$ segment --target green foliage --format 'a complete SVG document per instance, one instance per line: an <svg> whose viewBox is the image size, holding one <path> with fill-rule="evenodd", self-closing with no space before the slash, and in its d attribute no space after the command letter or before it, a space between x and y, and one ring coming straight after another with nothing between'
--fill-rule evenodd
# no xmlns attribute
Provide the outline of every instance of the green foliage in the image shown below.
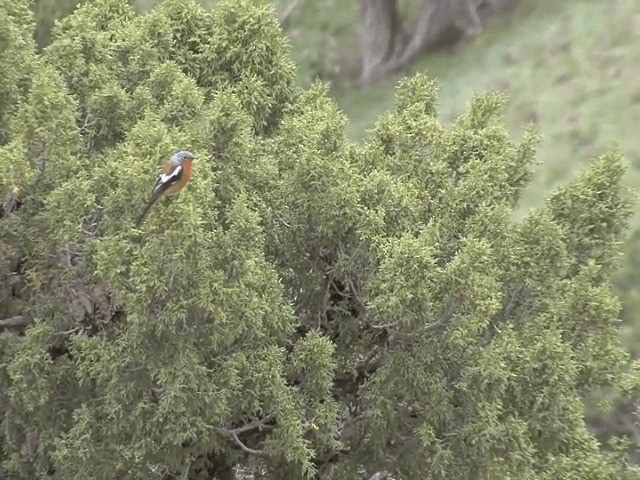
<svg viewBox="0 0 640 480"><path fill-rule="evenodd" d="M585 426L585 397L602 388L636 399L638 377L617 336L618 305L609 284L630 207L620 154L605 153L582 176L518 223L511 215L529 178L538 135L530 130L519 143L511 139L500 117L505 98L495 94L478 95L449 129L437 121L437 85L420 74L398 85L396 107L381 117L362 144L345 138L346 119L318 82L304 92L295 87L295 70L272 10L258 3L222 0L209 12L192 2L167 0L145 15L137 15L125 0L89 1L56 26L51 45L36 57L33 42L16 43L11 73L28 66L28 90L13 89L0 156L0 193L16 202L0 219L0 274L20 279L17 287L0 295L0 318L21 314L31 322L24 331L0 333L0 475L21 478L227 478L237 464L261 478L367 478L384 468L396 478L640 478L621 448L605 450ZM133 225L147 198L158 165L182 147L196 151L192 179L178 197L160 200L139 230ZM25 1L3 7L14 30L33 24Z"/></svg>
<svg viewBox="0 0 640 480"><path fill-rule="evenodd" d="M6 143L10 135L10 122L17 105L24 96L29 87L29 81L35 64L35 46L31 36L33 29L33 18L26 2L16 2L8 0L3 0L0 4L0 63L3 68L3 73L0 79L0 97L2 101L0 105L0 146Z"/></svg>

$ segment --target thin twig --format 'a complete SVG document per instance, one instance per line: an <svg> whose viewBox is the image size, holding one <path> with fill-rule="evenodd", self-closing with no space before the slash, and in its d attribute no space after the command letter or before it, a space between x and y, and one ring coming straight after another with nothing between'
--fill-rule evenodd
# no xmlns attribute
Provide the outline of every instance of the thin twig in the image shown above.
<svg viewBox="0 0 640 480"><path fill-rule="evenodd" d="M212 427L215 431L233 439L237 446L245 452L257 455L264 455L265 451L254 449L249 447L240 440L238 434L256 429L260 429L265 426L266 423L273 418L273 414L270 414L262 418L254 420L237 428L229 429L222 427Z"/></svg>
<svg viewBox="0 0 640 480"><path fill-rule="evenodd" d="M505 320L512 314L517 305L520 295L525 287L524 282L514 291L507 305L504 309L502 316L502 319Z"/></svg>
<svg viewBox="0 0 640 480"><path fill-rule="evenodd" d="M388 324L376 325L371 325L371 328L378 329L385 329L393 327L397 325L396 323L386 323Z"/></svg>
<svg viewBox="0 0 640 480"><path fill-rule="evenodd" d="M274 210L276 209L273 209L272 212L278 221L283 225L288 228L292 227L291 226L291 225L282 218L279 213Z"/></svg>
<svg viewBox="0 0 640 480"><path fill-rule="evenodd" d="M90 113L86 113L88 114L86 115L82 126L79 130L81 134L85 131L90 130L88 129L92 127L97 123L97 119L93 117Z"/></svg>
<svg viewBox="0 0 640 480"><path fill-rule="evenodd" d="M358 291L352 279L348 278L347 280L349 285L350 290L354 298L362 309L366 309L366 305L364 301L360 296Z"/></svg>
<svg viewBox="0 0 640 480"><path fill-rule="evenodd" d="M273 418L273 414L270 414L260 419L257 419L244 425L243 426L228 430L230 432L234 432L237 434L246 432L263 426L269 421Z"/></svg>
<svg viewBox="0 0 640 480"><path fill-rule="evenodd" d="M219 427L215 429L220 433L224 435L229 436L233 439L237 446L239 446L244 452L257 455L263 455L266 453L262 450L253 449L245 445L240 439L235 431Z"/></svg>
<svg viewBox="0 0 640 480"><path fill-rule="evenodd" d="M435 330L443 325L449 320L450 320L450 317L446 317L444 316L435 322L425 326L422 330L422 333L424 333Z"/></svg>

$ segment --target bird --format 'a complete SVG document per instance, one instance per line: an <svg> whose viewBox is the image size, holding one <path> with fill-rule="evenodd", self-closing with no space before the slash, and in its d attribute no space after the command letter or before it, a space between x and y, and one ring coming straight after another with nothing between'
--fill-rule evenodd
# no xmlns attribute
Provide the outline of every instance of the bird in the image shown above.
<svg viewBox="0 0 640 480"><path fill-rule="evenodd" d="M190 181L192 162L195 157L190 151L183 150L174 154L169 162L164 165L162 174L158 176L150 197L145 208L136 223L136 227L139 227L147 215L150 209L157 200L164 195L173 195L179 192Z"/></svg>

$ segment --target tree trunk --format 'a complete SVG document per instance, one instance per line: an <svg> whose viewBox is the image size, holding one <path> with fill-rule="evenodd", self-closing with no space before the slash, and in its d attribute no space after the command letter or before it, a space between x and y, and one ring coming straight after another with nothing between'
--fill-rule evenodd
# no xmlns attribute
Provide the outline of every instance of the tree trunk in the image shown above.
<svg viewBox="0 0 640 480"><path fill-rule="evenodd" d="M362 87L369 86L393 72L404 67L414 60L417 55L430 47L457 42L464 37L477 35L482 31L482 20L498 12L514 6L519 0L423 0L417 15L418 21L414 32L407 34L397 6L397 0L360 0L363 23L362 38L362 69L360 81Z"/></svg>
<svg viewBox="0 0 640 480"><path fill-rule="evenodd" d="M407 41L407 35L403 28L403 23L398 11L396 0L360 0L361 14L363 19L362 40L362 64L361 83L365 86L373 84L388 72L387 68L401 55L405 48Z"/></svg>

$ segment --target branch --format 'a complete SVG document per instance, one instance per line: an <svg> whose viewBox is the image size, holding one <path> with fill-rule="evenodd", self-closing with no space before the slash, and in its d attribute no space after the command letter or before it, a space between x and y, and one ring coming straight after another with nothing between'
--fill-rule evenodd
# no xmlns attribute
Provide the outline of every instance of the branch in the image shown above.
<svg viewBox="0 0 640 480"><path fill-rule="evenodd" d="M443 326L450 324L454 316L455 311L458 305L454 300L450 301L445 310L445 311L440 314L438 320L431 324L427 325L420 330L420 333L425 333L433 331L438 329Z"/></svg>
<svg viewBox="0 0 640 480"><path fill-rule="evenodd" d="M393 327L398 325L395 323L385 323L387 324L375 325L369 325L374 329L385 329Z"/></svg>
<svg viewBox="0 0 640 480"><path fill-rule="evenodd" d="M0 320L0 328L24 328L32 321L23 315L18 315L16 316Z"/></svg>
<svg viewBox="0 0 640 480"><path fill-rule="evenodd" d="M86 115L82 126L79 130L81 134L85 131L90 130L88 129L92 127L97 123L97 119L92 116L91 113L87 113L87 115Z"/></svg>
<svg viewBox="0 0 640 480"><path fill-rule="evenodd" d="M227 431L234 432L237 434L246 432L264 426L267 422L273 418L273 414L269 414L261 419L257 419L242 426Z"/></svg>
<svg viewBox="0 0 640 480"><path fill-rule="evenodd" d="M449 316L443 316L435 322L427 325L423 327L420 333L426 333L437 329L442 326L450 320L452 318Z"/></svg>
<svg viewBox="0 0 640 480"><path fill-rule="evenodd" d="M514 291L510 299L508 305L504 309L502 315L502 320L507 320L513 312L513 311L517 306L520 295L523 291L526 285L523 283Z"/></svg>
<svg viewBox="0 0 640 480"><path fill-rule="evenodd" d="M388 361L389 355L387 350L380 351L379 349L373 349L371 354L364 360L349 368L349 370L337 374L334 378L334 388L343 389L350 386L353 387L366 377L372 375Z"/></svg>
<svg viewBox="0 0 640 480"><path fill-rule="evenodd" d="M273 414L270 414L260 419L257 419L239 427L233 429L229 429L221 427L213 427L215 431L232 439L240 449L247 453L258 455L265 455L265 451L254 449L249 447L241 441L238 434L250 431L256 429L260 429L265 426L266 423L273 418Z"/></svg>
<svg viewBox="0 0 640 480"><path fill-rule="evenodd" d="M291 226L290 224L286 222L276 210L272 207L272 212L278 221L283 225L288 228L292 227Z"/></svg>
<svg viewBox="0 0 640 480"><path fill-rule="evenodd" d="M366 304L365 302L360 295L352 279L351 278L347 278L348 285L351 293L358 304L363 310L366 309Z"/></svg>
<svg viewBox="0 0 640 480"><path fill-rule="evenodd" d="M266 453L262 450L253 449L245 445L239 438L237 432L233 430L229 430L221 427L219 427L215 430L222 434L230 437L233 439L237 446L239 446L244 452L257 455L263 455Z"/></svg>

